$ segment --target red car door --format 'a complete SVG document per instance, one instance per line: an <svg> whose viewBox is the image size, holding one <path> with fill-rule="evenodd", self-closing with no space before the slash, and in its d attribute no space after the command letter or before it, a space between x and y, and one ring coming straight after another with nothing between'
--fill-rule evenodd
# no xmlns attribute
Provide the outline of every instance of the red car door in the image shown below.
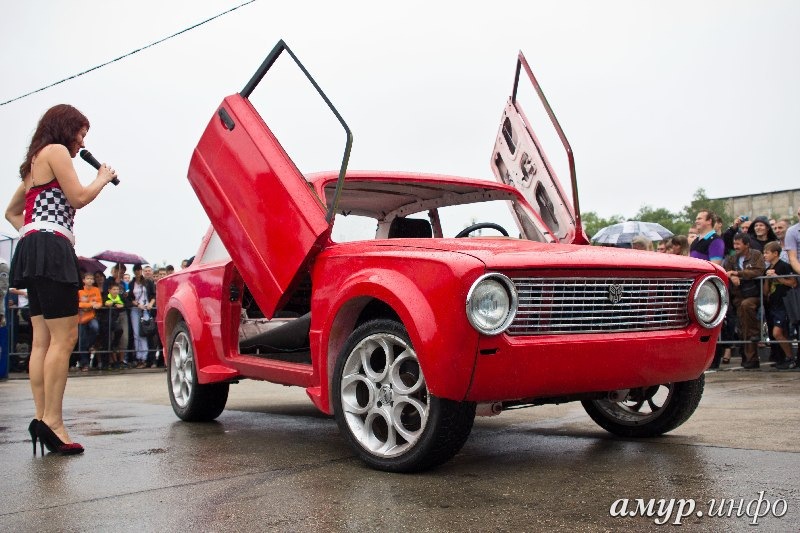
<svg viewBox="0 0 800 533"><path fill-rule="evenodd" d="M571 148L539 85L521 51L518 60L513 92L504 110L490 165L498 181L514 186L524 195L556 242L580 244L587 244L588 240L581 226L574 162ZM554 171L521 106L516 97L520 74L523 69L540 99L567 152L573 191L572 205L564 192Z"/></svg>
<svg viewBox="0 0 800 533"><path fill-rule="evenodd" d="M281 40L272 51L242 92L225 98L212 118L193 153L189 169L188 178L203 207L263 313L269 318L280 308L300 273L327 239L331 228L336 201L326 208L249 100L249 96L281 53L285 51L291 56L331 109L348 134L337 192L341 188L352 141L349 129L306 70Z"/></svg>

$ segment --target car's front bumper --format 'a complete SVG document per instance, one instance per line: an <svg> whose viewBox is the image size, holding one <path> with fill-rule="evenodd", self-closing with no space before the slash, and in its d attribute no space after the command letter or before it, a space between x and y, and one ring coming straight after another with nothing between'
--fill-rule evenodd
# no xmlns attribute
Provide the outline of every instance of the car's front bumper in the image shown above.
<svg viewBox="0 0 800 533"><path fill-rule="evenodd" d="M539 336L535 337L513 337L505 335L482 337L479 343L479 353L471 385L465 399L469 401L490 402L565 396L590 392L616 390L691 380L699 377L710 364L714 354L717 330L710 331L693 325L683 330L627 333Z"/></svg>

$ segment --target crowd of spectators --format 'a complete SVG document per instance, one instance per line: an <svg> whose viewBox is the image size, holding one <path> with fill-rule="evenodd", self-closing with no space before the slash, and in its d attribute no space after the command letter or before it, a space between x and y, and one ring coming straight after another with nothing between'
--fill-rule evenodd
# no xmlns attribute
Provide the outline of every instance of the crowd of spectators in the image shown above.
<svg viewBox="0 0 800 533"><path fill-rule="evenodd" d="M83 286L77 293L79 308L79 330L78 339L70 361L70 371L111 370L127 368L163 367L164 362L160 340L151 327L146 329L141 323L155 320L157 311L155 307L155 282L174 271L171 265L155 269L149 265L133 265L133 278L127 271L126 264L117 264L112 267L108 278L102 270L93 272L81 272ZM30 348L30 315L27 306L27 295L24 289L9 288L8 299L11 355L16 355L18 361L25 361Z"/></svg>
<svg viewBox="0 0 800 533"><path fill-rule="evenodd" d="M792 353L792 342L797 341L800 318L796 315L800 300L798 250L800 246L800 224L785 218L775 220L761 215L751 220L745 216L738 216L725 231L720 217L708 210L701 210L697 215L694 225L686 236L678 235L657 242L656 252L686 255L720 264L729 278L730 305L722 330L719 359L714 365L730 363L733 345L738 345L742 351L742 367L750 369L759 368L758 345L765 342L771 347L770 359L780 371L798 368L798 355ZM653 246L649 240L637 236L630 246L635 249L652 250Z"/></svg>

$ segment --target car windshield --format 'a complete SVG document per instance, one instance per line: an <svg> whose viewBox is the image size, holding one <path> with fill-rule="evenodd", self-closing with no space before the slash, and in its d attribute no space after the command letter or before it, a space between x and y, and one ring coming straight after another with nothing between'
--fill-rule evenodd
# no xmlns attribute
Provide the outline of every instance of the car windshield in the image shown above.
<svg viewBox="0 0 800 533"><path fill-rule="evenodd" d="M534 217L513 191L480 183L416 181L398 179L389 181L352 181L348 179L345 183L337 208L333 226L332 239L336 242L345 242L396 237L426 237L453 238L470 226L481 225L467 235L474 237L504 237L502 230L511 238L519 238L543 242L547 241ZM426 222L410 222L403 226L423 227L423 233L401 231L396 220L402 218ZM326 198L330 199L333 192L333 184L325 187Z"/></svg>

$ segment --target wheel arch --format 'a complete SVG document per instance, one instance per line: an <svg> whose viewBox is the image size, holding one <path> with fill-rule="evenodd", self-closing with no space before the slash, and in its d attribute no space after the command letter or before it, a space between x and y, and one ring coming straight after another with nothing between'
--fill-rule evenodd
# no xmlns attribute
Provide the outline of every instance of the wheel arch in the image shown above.
<svg viewBox="0 0 800 533"><path fill-rule="evenodd" d="M317 316L331 317L322 327L320 345L319 371L321 392L320 407L328 413L332 412L333 404L330 396L336 359L339 355L348 338L357 327L369 320L379 318L390 318L398 321L404 326L417 353L431 393L446 398L461 400L465 396L473 369L475 349L477 345L477 333L471 328L472 335L465 336L472 347L467 364L459 365L458 371L452 372L453 366L444 361L448 357L432 358L431 353L446 354L445 346L455 346L457 338L465 339L464 331L454 327L442 328L436 310L431 304L431 299L412 279L392 271L381 271L378 276L362 272L356 279L344 284L328 311L320 309ZM449 353L449 357L458 357L459 353ZM446 301L438 303L447 307Z"/></svg>
<svg viewBox="0 0 800 533"><path fill-rule="evenodd" d="M180 321L184 322L189 332L197 368L199 383L203 384L213 382L203 370L207 366L215 362L210 350L198 348L204 339L210 338L210 334L207 330L207 317L203 308L199 303L197 296L191 283L182 283L168 301L167 312L164 318L164 335L165 365L170 365L170 358L167 352L171 349L169 342L175 328ZM197 317L197 320L186 320L186 317Z"/></svg>

